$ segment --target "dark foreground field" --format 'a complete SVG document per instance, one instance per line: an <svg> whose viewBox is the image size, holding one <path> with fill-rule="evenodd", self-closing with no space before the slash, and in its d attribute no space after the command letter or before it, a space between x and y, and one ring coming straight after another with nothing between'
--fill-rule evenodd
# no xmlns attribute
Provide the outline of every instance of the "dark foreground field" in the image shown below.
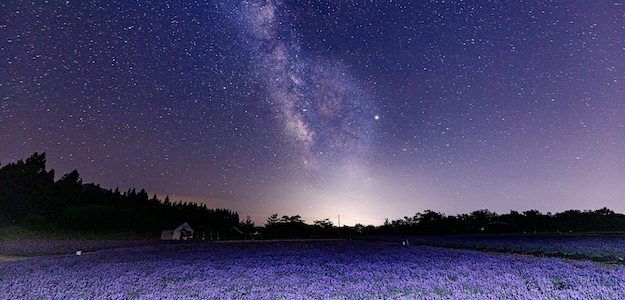
<svg viewBox="0 0 625 300"><path fill-rule="evenodd" d="M347 241L328 241L324 242L281 242L213 244L162 244L105 250L81 256L47 256L0 264L0 299L38 298L49 299L178 299L185 298L218 299L327 299L384 298L437 299L625 299L625 267L602 265L589 262L480 252L382 243Z"/></svg>
<svg viewBox="0 0 625 300"><path fill-rule="evenodd" d="M74 253L78 250L85 252L90 252L99 250L133 246L137 246L158 244L159 240L155 238L156 234L144 233L114 232L104 232L59 230L52 228L39 228L35 229L26 227L11 226L9 227L0 227L0 261L9 257L16 259L27 257L47 255L66 254Z"/></svg>

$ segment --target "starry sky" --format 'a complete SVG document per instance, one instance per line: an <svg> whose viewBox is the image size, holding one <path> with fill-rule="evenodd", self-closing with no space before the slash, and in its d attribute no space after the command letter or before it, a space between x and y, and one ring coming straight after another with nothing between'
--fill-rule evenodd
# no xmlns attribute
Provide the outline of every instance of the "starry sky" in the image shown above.
<svg viewBox="0 0 625 300"><path fill-rule="evenodd" d="M0 1L0 163L23 159L35 151L48 153L48 164L59 175L77 168L85 182L96 182L107 188L143 187L150 193L232 209L261 223L271 214L300 214L307 221L340 216L342 224L375 224L428 209L454 214L486 208L499 212L534 209L553 212L568 209L596 209L604 206L625 213L625 1L389 1L276 0L220 1Z"/></svg>

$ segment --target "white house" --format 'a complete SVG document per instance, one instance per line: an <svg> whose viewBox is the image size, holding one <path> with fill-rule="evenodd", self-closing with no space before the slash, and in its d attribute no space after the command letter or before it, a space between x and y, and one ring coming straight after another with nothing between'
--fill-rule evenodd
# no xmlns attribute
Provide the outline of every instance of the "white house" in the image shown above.
<svg viewBox="0 0 625 300"><path fill-rule="evenodd" d="M192 238L194 233L194 231L189 224L185 222L185 223L172 230L163 230L161 234L161 240L188 240Z"/></svg>

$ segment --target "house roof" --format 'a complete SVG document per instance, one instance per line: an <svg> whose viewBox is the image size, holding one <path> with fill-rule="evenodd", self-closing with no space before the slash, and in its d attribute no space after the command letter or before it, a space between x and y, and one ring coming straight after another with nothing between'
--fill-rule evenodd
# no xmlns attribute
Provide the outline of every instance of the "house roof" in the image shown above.
<svg viewBox="0 0 625 300"><path fill-rule="evenodd" d="M181 225L175 228L177 229L174 230L184 229L188 229L192 231L193 231L193 228L186 222Z"/></svg>

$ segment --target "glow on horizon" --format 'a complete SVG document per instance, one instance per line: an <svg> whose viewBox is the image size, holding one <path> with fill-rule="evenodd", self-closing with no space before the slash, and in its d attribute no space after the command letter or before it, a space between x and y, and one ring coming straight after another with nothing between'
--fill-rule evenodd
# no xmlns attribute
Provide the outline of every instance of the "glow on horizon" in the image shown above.
<svg viewBox="0 0 625 300"><path fill-rule="evenodd" d="M45 151L50 167L61 175L77 168L85 182L94 182L108 188L143 188L150 193L177 195L172 200L191 200L230 209L261 223L272 213L303 216L307 222L342 215L342 223L359 222L377 224L429 209L447 214L467 213L481 208L499 212L534 209L551 212L605 207L625 213L625 28L622 24L625 6L606 1L539 1L527 4L516 1L424 1L406 6L397 1L224 1L184 1L173 5L164 1L118 1L105 6L93 1L10 2L3 4L0 86L0 162L7 163Z"/></svg>

